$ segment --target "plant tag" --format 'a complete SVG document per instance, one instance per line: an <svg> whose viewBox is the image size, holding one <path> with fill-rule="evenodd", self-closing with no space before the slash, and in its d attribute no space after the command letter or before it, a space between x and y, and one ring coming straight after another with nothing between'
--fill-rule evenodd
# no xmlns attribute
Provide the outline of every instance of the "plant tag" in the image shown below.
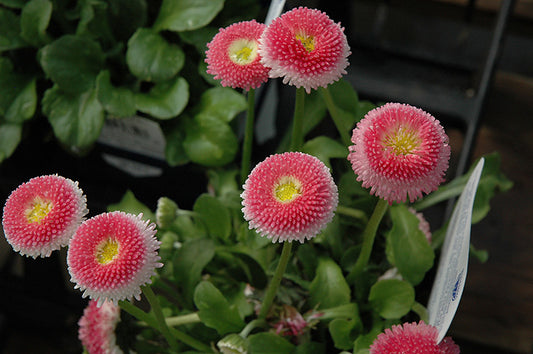
<svg viewBox="0 0 533 354"><path fill-rule="evenodd" d="M283 10L286 0L271 0L268 12L265 21L265 25L269 25L271 21L279 16Z"/></svg>
<svg viewBox="0 0 533 354"><path fill-rule="evenodd" d="M443 245L438 269L428 303L429 324L436 327L439 332L438 343L443 339L447 332L458 307L463 292L467 271L470 242L471 219L474 200L485 159L481 158L471 175L460 197L457 202L450 220Z"/></svg>
<svg viewBox="0 0 533 354"><path fill-rule="evenodd" d="M143 117L134 116L129 118L111 119L107 120L97 141L101 144L109 146L124 151L158 160L165 161L165 139L159 124ZM114 156L106 152L103 156L104 160L113 166L135 177L154 177L162 174L162 169L133 159Z"/></svg>
<svg viewBox="0 0 533 354"><path fill-rule="evenodd" d="M145 118L137 116L126 118L107 119L99 137L97 141L105 145L157 159L164 160L165 140L163 133L159 125L155 122Z"/></svg>

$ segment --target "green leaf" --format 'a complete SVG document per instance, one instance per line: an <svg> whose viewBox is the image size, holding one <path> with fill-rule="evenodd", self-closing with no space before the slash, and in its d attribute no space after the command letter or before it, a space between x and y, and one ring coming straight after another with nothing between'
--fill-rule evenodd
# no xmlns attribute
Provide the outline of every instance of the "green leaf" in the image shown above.
<svg viewBox="0 0 533 354"><path fill-rule="evenodd" d="M143 220L155 222L156 221L155 214L151 210L151 209L137 199L134 194L131 190L127 190L121 200L117 203L108 205L107 209L108 212L115 211L121 211L132 214L137 215L141 212L143 215Z"/></svg>
<svg viewBox="0 0 533 354"><path fill-rule="evenodd" d="M311 353L316 354L326 353L326 343L311 342L307 342L302 344L298 345L294 354L307 354Z"/></svg>
<svg viewBox="0 0 533 354"><path fill-rule="evenodd" d="M224 0L182 0L178 1L172 0L163 0L159 14L154 24L154 29L158 31L165 30L175 31L177 32L194 30L204 26L211 22L216 15L222 10L224 4Z"/></svg>
<svg viewBox="0 0 533 354"><path fill-rule="evenodd" d="M231 234L231 216L228 209L216 198L209 194L201 194L196 200L193 207L193 211L199 215L206 226L209 234L226 240Z"/></svg>
<svg viewBox="0 0 533 354"><path fill-rule="evenodd" d="M327 87L333 97L336 106L344 111L354 114L356 113L359 100L357 93L352 86L348 81L344 79L340 79Z"/></svg>
<svg viewBox="0 0 533 354"><path fill-rule="evenodd" d="M348 350L353 348L354 342L360 332L362 325L358 318L354 319L343 319L337 318L330 322L328 326L334 345L337 349Z"/></svg>
<svg viewBox="0 0 533 354"><path fill-rule="evenodd" d="M358 104L359 100L357 94L350 83L343 79L342 79L328 86L324 91L327 90L333 101L334 111L332 106L328 106L331 115L336 114L340 122L342 122L343 129L351 132L357 122ZM322 92L325 97L326 92Z"/></svg>
<svg viewBox="0 0 533 354"><path fill-rule="evenodd" d="M469 253L471 257L475 257L480 263L486 263L489 257L489 252L486 250L479 250L475 248L472 244L470 244Z"/></svg>
<svg viewBox="0 0 533 354"><path fill-rule="evenodd" d="M330 158L346 158L348 155L348 151L347 147L337 141L325 136L320 136L306 142L303 147L302 151L317 157L318 158L331 169Z"/></svg>
<svg viewBox="0 0 533 354"><path fill-rule="evenodd" d="M28 76L15 73L12 62L8 58L0 56L0 116L5 116L19 94L24 91L27 87L31 79Z"/></svg>
<svg viewBox="0 0 533 354"><path fill-rule="evenodd" d="M224 122L229 122L235 118L237 114L247 109L247 102L244 96L236 91L230 88L217 87L209 89L202 94L199 109L202 115L209 115L217 118Z"/></svg>
<svg viewBox="0 0 533 354"><path fill-rule="evenodd" d="M500 166L501 159L498 153L484 155L485 160L484 167L480 179L474 203L472 218L472 223L477 223L486 216L490 209L490 200L498 190L503 192L512 188L513 184L501 171ZM460 196L474 168L477 164L477 159L466 174L453 180L445 185L441 186L438 190L428 195L418 202L413 205L415 209L422 210L436 204L454 197Z"/></svg>
<svg viewBox="0 0 533 354"><path fill-rule="evenodd" d="M161 36L153 30L145 28L139 28L133 35L128 42L128 46L126 54L126 62L130 71L138 78L145 81L159 82L168 80L174 77L183 67L185 60L185 55L182 49L178 45L169 43Z"/></svg>
<svg viewBox="0 0 533 354"><path fill-rule="evenodd" d="M372 328L370 332L366 334L362 335L361 335L356 339L354 343L353 354L368 354L369 352L369 348L372 344L378 335L382 332L380 327L376 328Z"/></svg>
<svg viewBox="0 0 533 354"><path fill-rule="evenodd" d="M315 277L310 286L310 295L309 304L311 307L328 308L339 306L350 302L351 294L350 288L345 279L340 268L332 259L326 258L321 258L319 261Z"/></svg>
<svg viewBox="0 0 533 354"><path fill-rule="evenodd" d="M394 279L380 280L372 286L368 300L373 309L382 317L386 319L398 319L407 314L411 309L415 300L415 292L412 285L405 281Z"/></svg>
<svg viewBox="0 0 533 354"><path fill-rule="evenodd" d="M115 88L111 83L110 78L110 74L108 70L104 70L97 76L96 83L96 89L98 100L106 111L113 117L128 117L133 115L136 113L135 104L135 96L133 92L126 88Z"/></svg>
<svg viewBox="0 0 533 354"><path fill-rule="evenodd" d="M12 123L21 123L33 117L34 116L37 104L36 79L33 79L20 91L7 110L5 116L5 121Z"/></svg>
<svg viewBox="0 0 533 354"><path fill-rule="evenodd" d="M197 115L193 120L189 121L186 127L186 136L183 142L183 146L191 161L202 165L211 167L222 166L230 162L234 159L238 149L238 140L230 126L217 118L211 116L201 115Z"/></svg>
<svg viewBox="0 0 533 354"><path fill-rule="evenodd" d="M348 319L359 318L358 307L356 303L347 303L349 304L341 305L336 307L325 309L320 310L321 315L319 320L337 319L335 318Z"/></svg>
<svg viewBox="0 0 533 354"><path fill-rule="evenodd" d="M309 243L306 243L299 245L296 251L297 258L302 268L302 275L307 279L311 279L315 277L315 271L318 265L318 257L317 252L313 246Z"/></svg>
<svg viewBox="0 0 533 354"><path fill-rule="evenodd" d="M413 285L419 284L423 279L426 273L433 265L435 256L432 248L422 231L418 228L419 222L418 218L412 213L408 209L405 205L401 204L390 207L390 213L392 224L392 228L387 235L387 251L389 261L396 266L403 277Z"/></svg>
<svg viewBox="0 0 533 354"><path fill-rule="evenodd" d="M208 327L213 328L221 335L233 332L239 332L244 326L244 321L242 320L236 307L230 305L219 290L211 283L206 281L203 281L199 283L194 292L194 302L199 311L198 314L202 322Z"/></svg>
<svg viewBox="0 0 533 354"><path fill-rule="evenodd" d="M65 95L56 85L46 91L42 100L43 112L47 117L53 129L55 135L62 143L71 147L75 152L89 148L95 142L99 135L104 122L104 112L96 97L96 91L93 89L76 96Z"/></svg>
<svg viewBox="0 0 533 354"><path fill-rule="evenodd" d="M108 16L108 3L103 0L79 0L78 3L79 19L76 31L76 35L96 39L105 47L108 44L114 43L115 41L111 32L110 23Z"/></svg>
<svg viewBox="0 0 533 354"><path fill-rule="evenodd" d="M238 171L234 169L230 170L212 169L208 171L208 179L209 185L213 187L216 197L222 197L234 195L236 193L240 194L241 188L237 183L237 178ZM241 207L242 207L239 199L239 211Z"/></svg>
<svg viewBox="0 0 533 354"><path fill-rule="evenodd" d="M0 162L11 156L14 151L18 145L21 139L21 135L22 127L18 124L0 123Z"/></svg>
<svg viewBox="0 0 533 354"><path fill-rule="evenodd" d="M165 132L165 138L166 142L165 149L165 158L168 164L172 167L187 164L190 160L184 149L183 145L183 141L185 136L184 125L182 124L178 124L172 127L167 127L164 132ZM182 119L186 119L185 117Z"/></svg>
<svg viewBox="0 0 533 354"><path fill-rule="evenodd" d="M235 265L241 268L244 273L246 277L244 281L252 286L257 289L265 289L268 283L268 279L265 271L261 265L254 258L247 254L239 251L229 250L229 251L233 257Z"/></svg>
<svg viewBox="0 0 533 354"><path fill-rule="evenodd" d="M88 90L94 86L94 82L104 63L104 55L98 43L88 38L72 35L65 35L46 46L41 49L40 54L40 63L47 76L51 78L58 86L62 90L70 95L79 94Z"/></svg>
<svg viewBox="0 0 533 354"><path fill-rule="evenodd" d="M18 16L10 10L6 9L0 7L0 52L5 51L16 49L27 45L25 41L19 36L20 30L20 20Z"/></svg>
<svg viewBox="0 0 533 354"><path fill-rule="evenodd" d="M178 218L174 221L173 226L173 230L179 234L181 240L186 240L204 237L208 237L202 225L194 222L191 216L187 215L178 215Z"/></svg>
<svg viewBox="0 0 533 354"><path fill-rule="evenodd" d="M177 283L183 290L185 297L188 301L191 301L196 285L200 282L203 269L213 258L215 254L215 246L212 240L203 238L195 238L184 242L182 246L175 254L173 259L174 275ZM192 307L192 302L187 305Z"/></svg>
<svg viewBox="0 0 533 354"><path fill-rule="evenodd" d="M179 33L181 39L186 43L194 46L199 54L204 55L207 49L207 43L211 41L218 31L218 28L214 27L204 27L196 30L183 32Z"/></svg>
<svg viewBox="0 0 533 354"><path fill-rule="evenodd" d="M46 33L46 30L50 21L52 13L52 2L48 0L30 0L23 8L21 14L21 37L29 43L35 46L39 47L49 42L49 38Z"/></svg>
<svg viewBox="0 0 533 354"><path fill-rule="evenodd" d="M148 94L136 94L135 98L137 103L136 108L141 111L149 114L156 118L163 119L170 119L175 117L181 113L188 103L189 97L189 86L186 80L181 77L177 77L169 81L159 83L154 86Z"/></svg>
<svg viewBox="0 0 533 354"><path fill-rule="evenodd" d="M295 346L285 339L280 336L275 334L271 332L264 332L256 334L250 335L247 340L248 340L248 348L250 353L259 354L291 354L295 350Z"/></svg>
<svg viewBox="0 0 533 354"><path fill-rule="evenodd" d="M312 90L310 94L306 94L305 100L304 113L305 119L303 123L303 129L304 135L308 133L320 123L326 116L326 105L320 94L317 90Z"/></svg>

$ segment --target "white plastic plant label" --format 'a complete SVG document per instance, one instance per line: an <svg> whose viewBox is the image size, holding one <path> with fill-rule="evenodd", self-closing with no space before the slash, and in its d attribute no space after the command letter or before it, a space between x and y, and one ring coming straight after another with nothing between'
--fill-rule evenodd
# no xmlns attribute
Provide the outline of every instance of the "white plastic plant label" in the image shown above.
<svg viewBox="0 0 533 354"><path fill-rule="evenodd" d="M265 25L269 25L272 20L280 16L281 12L282 12L285 5L286 0L271 0L271 1L267 15L265 21Z"/></svg>
<svg viewBox="0 0 533 354"><path fill-rule="evenodd" d="M159 160L165 161L165 137L158 123L142 117L134 116L129 118L111 119L106 120L105 124L97 141L102 144L110 146L118 149L135 153ZM161 168L153 166L137 161L107 154L103 154L103 159L111 165L135 177L156 177L164 173Z"/></svg>
<svg viewBox="0 0 533 354"><path fill-rule="evenodd" d="M157 159L165 160L165 139L162 131L159 125L155 122L145 118L137 116L126 118L107 119L103 127L100 135L97 141L103 144Z"/></svg>
<svg viewBox="0 0 533 354"><path fill-rule="evenodd" d="M428 303L429 324L436 327L439 332L438 343L444 338L458 307L464 288L468 264L470 242L471 220L474 200L485 159L481 158L471 175L460 197L457 202L449 223L442 249L439 266Z"/></svg>

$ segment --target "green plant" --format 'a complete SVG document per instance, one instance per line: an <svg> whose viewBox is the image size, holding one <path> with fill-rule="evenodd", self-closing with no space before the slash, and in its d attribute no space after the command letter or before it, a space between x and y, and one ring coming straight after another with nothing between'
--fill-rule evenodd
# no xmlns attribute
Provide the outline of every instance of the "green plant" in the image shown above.
<svg viewBox="0 0 533 354"><path fill-rule="evenodd" d="M161 125L167 138L166 157L170 165L184 164L190 161L208 166L223 165L233 160L237 149L237 139L231 125L236 115L246 108L245 99L234 90L213 86L218 84L205 74L204 52L206 43L221 26L233 21L256 17L259 8L255 0L164 1L128 0L82 0L76 1L54 0L2 0L0 7L0 162L12 155L23 136L23 127L39 117L45 117L59 143L72 153L82 155L89 151L98 137L106 119L116 119L139 115L155 120Z"/></svg>

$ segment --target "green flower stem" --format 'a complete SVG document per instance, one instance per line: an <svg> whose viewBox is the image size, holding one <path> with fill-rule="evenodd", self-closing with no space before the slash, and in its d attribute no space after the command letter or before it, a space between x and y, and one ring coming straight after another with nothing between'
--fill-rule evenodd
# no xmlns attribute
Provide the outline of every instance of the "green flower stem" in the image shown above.
<svg viewBox="0 0 533 354"><path fill-rule="evenodd" d="M160 331L163 335L167 341L169 345L172 350L177 351L177 343L175 339L171 334L167 325L164 318L160 304L156 296L150 286L148 285L142 287L143 293L150 304L152 310L158 323L158 327Z"/></svg>
<svg viewBox="0 0 533 354"><path fill-rule="evenodd" d="M202 353L212 353L214 352L212 348L204 343L198 340L193 338L186 334L174 328L169 328L171 334L176 338L187 345Z"/></svg>
<svg viewBox="0 0 533 354"><path fill-rule="evenodd" d="M179 326L179 325L195 323L201 322L200 317L199 319L198 313L190 313L190 314L178 316L168 317L165 320L167 326L172 327Z"/></svg>
<svg viewBox="0 0 533 354"><path fill-rule="evenodd" d="M120 301L119 304L121 309L127 312L133 316L138 320L145 323L156 330L161 330L158 321L150 314L145 312L128 301ZM213 352L212 348L205 344L174 328L169 328L169 332L171 335L190 347L195 349L201 352L208 353Z"/></svg>
<svg viewBox="0 0 533 354"><path fill-rule="evenodd" d="M270 283L264 298L258 318L261 319L265 319L269 311L274 299L280 284L287 265L290 258L292 242L285 241L283 245L282 253L277 267L273 277Z"/></svg>
<svg viewBox="0 0 533 354"><path fill-rule="evenodd" d="M302 87L296 89L295 107L294 111L293 124L292 136L290 150L293 151L299 151L303 145L304 136L303 135L303 118L304 114L305 94L305 89Z"/></svg>
<svg viewBox="0 0 533 354"><path fill-rule="evenodd" d="M254 123L255 96L255 89L250 89L248 93L248 104L246 120L245 131L242 150L241 171L241 184L244 184L250 171L250 167L253 141Z"/></svg>
<svg viewBox="0 0 533 354"><path fill-rule="evenodd" d="M154 317L149 314L145 312L128 301L120 301L119 304L120 308L136 318L138 320L154 328L158 329L158 324Z"/></svg>
<svg viewBox="0 0 533 354"><path fill-rule="evenodd" d="M363 232L363 242L361 251L354 267L349 274L346 279L349 284L353 284L360 276L368 264L373 246L376 233L380 223L388 208L388 202L380 198Z"/></svg>
<svg viewBox="0 0 533 354"><path fill-rule="evenodd" d="M324 88L320 87L320 92L326 104L327 108L340 135L342 141L345 146L351 145L351 141L349 133L343 126L342 118L338 109L333 100L333 98L328 88Z"/></svg>
<svg viewBox="0 0 533 354"><path fill-rule="evenodd" d="M186 216L195 217L199 214L193 211L181 209L178 209L176 213L177 216Z"/></svg>
<svg viewBox="0 0 533 354"><path fill-rule="evenodd" d="M262 327L266 326L266 321L263 319L255 319L248 323L245 327L239 334L242 338L246 338L251 332L254 329L258 327Z"/></svg>
<svg viewBox="0 0 533 354"><path fill-rule="evenodd" d="M365 223L369 220L368 219L366 215L362 210L356 209L349 207L338 205L336 209L336 213L347 216L352 217L356 219L358 219Z"/></svg>

